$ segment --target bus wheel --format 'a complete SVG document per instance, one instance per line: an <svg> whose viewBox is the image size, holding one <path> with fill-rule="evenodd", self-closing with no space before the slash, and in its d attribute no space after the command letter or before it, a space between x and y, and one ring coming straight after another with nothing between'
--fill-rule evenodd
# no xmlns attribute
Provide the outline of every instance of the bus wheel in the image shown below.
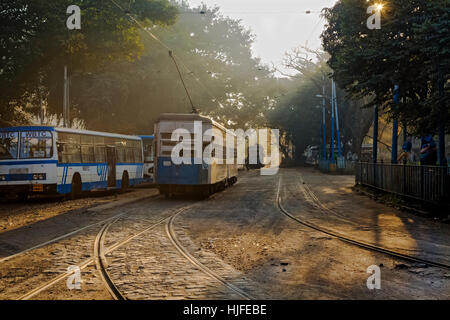
<svg viewBox="0 0 450 320"><path fill-rule="evenodd" d="M129 187L129 180L128 173L126 172L124 172L122 177L121 190L122 193L126 191Z"/></svg>
<svg viewBox="0 0 450 320"><path fill-rule="evenodd" d="M82 192L82 186L81 177L78 175L80 174L75 174L73 177L71 185L71 189L70 198L72 200L74 200L80 197Z"/></svg>

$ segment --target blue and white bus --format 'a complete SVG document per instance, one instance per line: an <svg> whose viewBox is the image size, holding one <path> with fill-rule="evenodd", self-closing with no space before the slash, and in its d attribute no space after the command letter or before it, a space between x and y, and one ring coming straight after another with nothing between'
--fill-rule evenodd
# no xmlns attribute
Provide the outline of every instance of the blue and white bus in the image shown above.
<svg viewBox="0 0 450 320"><path fill-rule="evenodd" d="M24 200L30 195L48 193L68 195L76 199L83 191L115 189L126 189L130 186L141 183L143 179L143 166L144 168L142 141L140 137L100 132L43 126L16 127L0 128L0 193L14 193Z"/></svg>

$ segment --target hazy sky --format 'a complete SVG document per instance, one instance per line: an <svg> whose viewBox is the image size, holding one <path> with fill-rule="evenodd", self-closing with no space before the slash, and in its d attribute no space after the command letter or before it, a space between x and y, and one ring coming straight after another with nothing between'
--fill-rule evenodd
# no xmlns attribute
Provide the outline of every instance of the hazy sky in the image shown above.
<svg viewBox="0 0 450 320"><path fill-rule="evenodd" d="M280 66L283 57L285 52L300 45L304 45L308 40L308 47L315 49L321 46L320 35L324 26L324 20L320 18L320 10L325 7L331 7L337 0L187 0L193 6L199 5L203 2L209 6L218 5L225 16L229 16L233 18L241 19L243 24L252 30L256 36L256 40L253 48L255 56L260 57L264 63L269 64L273 62L276 66ZM305 14L306 9L313 12L310 14Z"/></svg>

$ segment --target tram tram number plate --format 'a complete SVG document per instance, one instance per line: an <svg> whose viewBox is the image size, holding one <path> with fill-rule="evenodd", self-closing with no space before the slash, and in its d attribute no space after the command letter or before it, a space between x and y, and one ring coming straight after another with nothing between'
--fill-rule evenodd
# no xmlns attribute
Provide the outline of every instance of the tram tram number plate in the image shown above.
<svg viewBox="0 0 450 320"><path fill-rule="evenodd" d="M33 184L33 186L32 191L35 192L43 192L44 190L44 188L42 184Z"/></svg>
<svg viewBox="0 0 450 320"><path fill-rule="evenodd" d="M164 161L163 164L163 166L171 166L172 164L172 162L170 161Z"/></svg>

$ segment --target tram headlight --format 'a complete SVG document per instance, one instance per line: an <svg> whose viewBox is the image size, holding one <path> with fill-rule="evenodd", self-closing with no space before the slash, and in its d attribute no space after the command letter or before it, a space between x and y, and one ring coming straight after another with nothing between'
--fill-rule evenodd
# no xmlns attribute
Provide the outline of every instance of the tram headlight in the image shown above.
<svg viewBox="0 0 450 320"><path fill-rule="evenodd" d="M0 175L0 181L6 181L6 175Z"/></svg>

